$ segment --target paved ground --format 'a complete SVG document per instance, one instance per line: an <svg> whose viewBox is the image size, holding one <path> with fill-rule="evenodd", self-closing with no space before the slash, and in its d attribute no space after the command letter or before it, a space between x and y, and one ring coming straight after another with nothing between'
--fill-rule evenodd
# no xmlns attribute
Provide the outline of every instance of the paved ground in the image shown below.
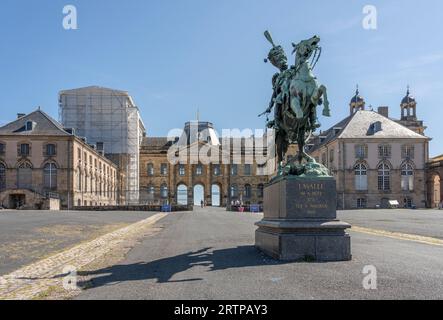
<svg viewBox="0 0 443 320"><path fill-rule="evenodd" d="M407 233L430 237L434 237L439 239L443 239L443 210L410 210L404 209L394 210L381 209L377 210L363 210L339 211L338 214L339 218L353 224L363 227L378 229L395 232Z"/></svg>
<svg viewBox="0 0 443 320"><path fill-rule="evenodd" d="M261 219L261 215L232 213L217 209L207 209L189 213L172 213L158 223L163 227L155 236L147 238L132 250L123 261L110 267L83 272L82 276L91 277L93 288L84 291L77 299L366 299L443 299L443 249L441 245L427 244L351 231L353 261L338 263L279 263L264 256L254 248L254 222ZM396 211L382 212L363 211L359 212L343 212L339 215L349 222L366 227L375 227L389 231L393 230L398 232L415 231L424 236L441 236L442 215L438 212ZM364 290L362 269L368 265L374 265L377 269L377 290Z"/></svg>
<svg viewBox="0 0 443 320"><path fill-rule="evenodd" d="M48 256L53 253L58 252L84 241L90 240L135 222L145 219L153 214L144 212L86 212L64 211L55 212L47 211L14 211L0 210L0 276Z"/></svg>

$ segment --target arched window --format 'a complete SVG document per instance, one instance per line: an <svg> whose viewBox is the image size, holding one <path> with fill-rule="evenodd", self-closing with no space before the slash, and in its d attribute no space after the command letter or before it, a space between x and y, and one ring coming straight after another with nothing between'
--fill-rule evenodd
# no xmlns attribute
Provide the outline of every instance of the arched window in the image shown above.
<svg viewBox="0 0 443 320"><path fill-rule="evenodd" d="M147 188L148 196L149 196L153 198L155 194L155 187L153 185L149 185Z"/></svg>
<svg viewBox="0 0 443 320"><path fill-rule="evenodd" d="M238 189L237 185L231 185L230 190L230 194L231 198L237 198L238 196Z"/></svg>
<svg viewBox="0 0 443 320"><path fill-rule="evenodd" d="M168 198L168 186L166 184L162 184L160 189L161 197L164 198Z"/></svg>
<svg viewBox="0 0 443 320"><path fill-rule="evenodd" d="M245 198L251 198L252 192L252 190L251 185L247 184L245 186L245 190L244 194Z"/></svg>
<svg viewBox="0 0 443 320"><path fill-rule="evenodd" d="M177 188L177 204L180 205L187 205L188 203L188 189L186 185L182 184L179 184Z"/></svg>
<svg viewBox="0 0 443 320"><path fill-rule="evenodd" d="M18 166L17 173L17 184L19 189L30 189L32 186L32 166L31 164L27 162L23 162Z"/></svg>
<svg viewBox="0 0 443 320"><path fill-rule="evenodd" d="M383 163L379 165L378 170L378 190L385 191L389 191L390 189L390 168L387 164Z"/></svg>
<svg viewBox="0 0 443 320"><path fill-rule="evenodd" d="M368 189L367 169L367 168L364 164L360 163L354 167L355 179L355 189L358 191L364 191Z"/></svg>
<svg viewBox="0 0 443 320"><path fill-rule="evenodd" d="M401 168L401 187L403 191L413 191L414 189L414 170L411 164L405 163Z"/></svg>
<svg viewBox="0 0 443 320"><path fill-rule="evenodd" d="M221 169L220 165L217 164L213 166L213 172L214 176L220 176L221 174Z"/></svg>
<svg viewBox="0 0 443 320"><path fill-rule="evenodd" d="M55 164L53 163L47 163L44 167L43 174L44 172L44 187L45 189L54 190L57 188L57 168Z"/></svg>
<svg viewBox="0 0 443 320"><path fill-rule="evenodd" d="M152 163L149 163L147 166L147 170L148 176L153 176L154 174L154 167Z"/></svg>
<svg viewBox="0 0 443 320"><path fill-rule="evenodd" d="M6 187L6 168L4 164L0 163L0 190L4 190Z"/></svg>

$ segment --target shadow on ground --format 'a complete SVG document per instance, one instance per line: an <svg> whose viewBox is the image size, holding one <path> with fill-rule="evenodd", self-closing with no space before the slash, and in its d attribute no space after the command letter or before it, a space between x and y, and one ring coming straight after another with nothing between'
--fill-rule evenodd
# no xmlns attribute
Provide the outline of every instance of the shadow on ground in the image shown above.
<svg viewBox="0 0 443 320"><path fill-rule="evenodd" d="M239 246L241 247L217 250L213 250L209 247L200 250L149 262L143 262L125 265L117 265L97 270L91 271L79 272L78 275L82 277L86 277L88 281L77 283L81 288L98 287L121 282L153 279L158 283L169 283L180 282L201 281L203 278L172 279L175 275L190 269L196 266L203 266L209 268L208 272L229 269L265 265L270 265L283 264L277 261L267 258L262 254L253 246Z"/></svg>

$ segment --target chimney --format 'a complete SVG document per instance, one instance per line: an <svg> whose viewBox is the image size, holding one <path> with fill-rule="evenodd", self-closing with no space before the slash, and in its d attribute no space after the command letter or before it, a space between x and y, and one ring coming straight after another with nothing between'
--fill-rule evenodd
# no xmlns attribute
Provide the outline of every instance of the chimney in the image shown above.
<svg viewBox="0 0 443 320"><path fill-rule="evenodd" d="M104 143L102 142L97 142L96 144L96 148L99 154L102 154L100 155L104 156Z"/></svg>
<svg viewBox="0 0 443 320"><path fill-rule="evenodd" d="M387 106L380 106L378 109L378 113L383 116L387 118L389 118L389 107Z"/></svg>
<svg viewBox="0 0 443 320"><path fill-rule="evenodd" d="M17 119L19 119L25 116L27 114L21 113L17 113Z"/></svg>

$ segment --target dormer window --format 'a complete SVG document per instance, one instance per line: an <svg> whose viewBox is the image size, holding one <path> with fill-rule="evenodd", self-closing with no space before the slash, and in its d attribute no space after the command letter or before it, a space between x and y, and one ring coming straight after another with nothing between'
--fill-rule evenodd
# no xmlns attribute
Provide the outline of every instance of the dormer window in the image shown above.
<svg viewBox="0 0 443 320"><path fill-rule="evenodd" d="M35 127L35 123L32 121L27 121L25 124L25 131L33 131L34 127Z"/></svg>
<svg viewBox="0 0 443 320"><path fill-rule="evenodd" d="M338 135L342 129L341 127L335 127L333 128L334 134L334 135Z"/></svg>
<svg viewBox="0 0 443 320"><path fill-rule="evenodd" d="M379 121L376 122L371 125L372 126L372 130L373 134L374 134L378 132L382 131L382 123Z"/></svg>
<svg viewBox="0 0 443 320"><path fill-rule="evenodd" d="M326 140L326 136L319 136L320 143L322 143Z"/></svg>

